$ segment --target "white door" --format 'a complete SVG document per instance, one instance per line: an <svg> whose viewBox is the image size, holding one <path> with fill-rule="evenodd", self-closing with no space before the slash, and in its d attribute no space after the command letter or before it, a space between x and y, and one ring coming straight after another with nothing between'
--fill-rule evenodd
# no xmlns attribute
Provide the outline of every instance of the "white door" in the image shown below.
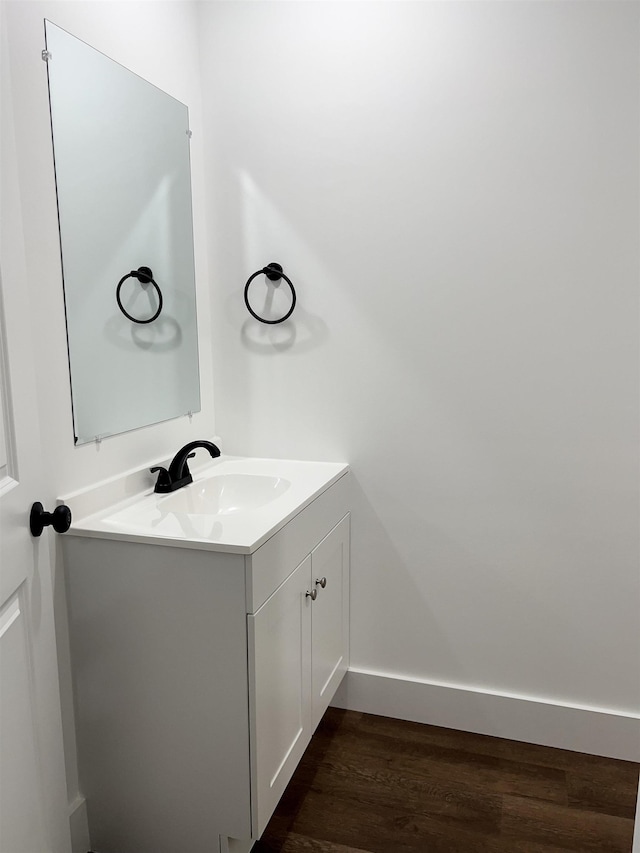
<svg viewBox="0 0 640 853"><path fill-rule="evenodd" d="M7 30L0 4L0 473L0 852L5 853L67 853L70 849L59 693L53 622L53 596L49 545L50 529L40 539L33 539L28 528L29 509L34 500L46 501L50 494L42 470L42 451L38 426L34 366L29 344L30 312L26 294L26 281L8 67Z"/></svg>

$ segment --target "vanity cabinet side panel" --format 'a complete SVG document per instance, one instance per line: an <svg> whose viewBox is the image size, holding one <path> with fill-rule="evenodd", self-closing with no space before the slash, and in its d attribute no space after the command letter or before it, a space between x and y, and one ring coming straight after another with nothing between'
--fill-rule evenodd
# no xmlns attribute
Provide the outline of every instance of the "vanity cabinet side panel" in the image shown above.
<svg viewBox="0 0 640 853"><path fill-rule="evenodd" d="M273 592L296 568L315 546L345 515L351 507L351 473L348 471L322 493L250 556L247 562L247 613L255 613Z"/></svg>
<svg viewBox="0 0 640 853"><path fill-rule="evenodd" d="M92 846L102 853L174 853L178 850L214 851L218 836L250 837L250 776L244 557L237 555L69 536L64 543L81 789L87 800Z"/></svg>

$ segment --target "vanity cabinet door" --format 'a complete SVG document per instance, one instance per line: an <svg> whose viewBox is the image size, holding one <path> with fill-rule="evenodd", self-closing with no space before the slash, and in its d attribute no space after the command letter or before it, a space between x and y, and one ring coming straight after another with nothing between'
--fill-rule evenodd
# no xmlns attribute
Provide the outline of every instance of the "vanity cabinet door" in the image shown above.
<svg viewBox="0 0 640 853"><path fill-rule="evenodd" d="M349 593L350 517L348 513L311 553L312 586L317 590L317 597L312 606L312 730L318 725L348 667L349 657Z"/></svg>
<svg viewBox="0 0 640 853"><path fill-rule="evenodd" d="M259 838L311 738L311 598L305 594L310 590L311 556L308 556L253 615L248 615L249 667L251 735L252 836Z"/></svg>

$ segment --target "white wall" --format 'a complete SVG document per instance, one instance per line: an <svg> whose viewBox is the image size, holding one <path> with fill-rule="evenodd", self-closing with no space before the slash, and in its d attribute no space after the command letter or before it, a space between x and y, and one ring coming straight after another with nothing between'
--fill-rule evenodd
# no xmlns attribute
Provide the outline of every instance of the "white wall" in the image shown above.
<svg viewBox="0 0 640 853"><path fill-rule="evenodd" d="M639 5L626 3L448 3L216 2L201 6L211 257L217 429L228 452L350 461L359 487L353 518L352 665L358 669L634 715L640 711L639 577L638 558ZM243 308L242 289L249 274L275 259L298 286L299 306L287 327L259 327Z"/></svg>

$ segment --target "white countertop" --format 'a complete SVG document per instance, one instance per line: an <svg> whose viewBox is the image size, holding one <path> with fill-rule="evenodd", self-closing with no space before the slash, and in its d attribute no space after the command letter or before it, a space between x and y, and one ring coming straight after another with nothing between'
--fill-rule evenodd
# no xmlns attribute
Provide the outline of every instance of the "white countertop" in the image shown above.
<svg viewBox="0 0 640 853"><path fill-rule="evenodd" d="M116 503L112 502L84 516L82 510L90 506L93 511L99 500L91 489L64 499L70 504L74 517L68 535L102 538L246 554L253 553L292 518L349 470L346 463L334 463L231 457L222 455L193 475L193 483L170 494L156 494L149 487ZM116 494L112 482L104 493Z"/></svg>

